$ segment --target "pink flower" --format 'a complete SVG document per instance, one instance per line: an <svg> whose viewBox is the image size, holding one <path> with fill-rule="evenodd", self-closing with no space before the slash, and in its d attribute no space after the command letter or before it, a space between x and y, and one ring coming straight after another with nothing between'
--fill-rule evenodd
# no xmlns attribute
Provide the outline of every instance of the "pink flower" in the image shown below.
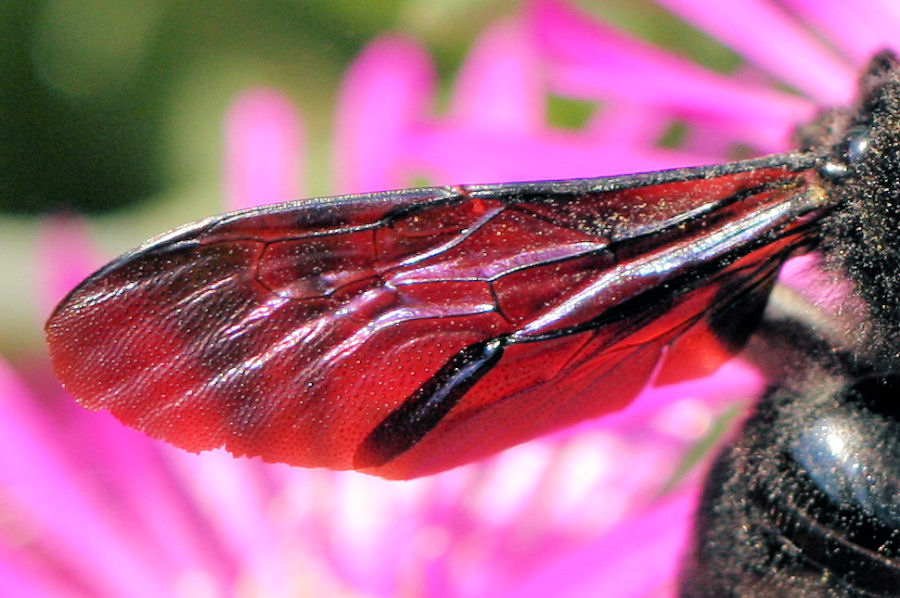
<svg viewBox="0 0 900 598"><path fill-rule="evenodd" d="M512 449L492 459L428 478L396 484L350 472L294 469L231 457L219 451L192 456L123 427L106 414L83 411L53 384L45 362L16 371L0 366L0 534L0 587L18 596L449 596L671 596L700 478L695 470L682 477L680 455L707 434L714 419L735 400L757 395L763 382L748 366L732 361L708 379L649 389L626 411ZM667 0L660 3L740 54L745 63L730 76L714 72L590 18L559 0L529 2L519 18L487 26L458 75L448 111L434 112L435 77L428 55L412 41L389 37L372 43L347 73L337 110L334 166L336 191L359 192L406 186L424 180L440 183L501 181L600 175L722 161L744 147L756 154L786 150L793 127L809 118L820 104L844 103L853 95L856 72L870 53L900 34L900 15L890 3L873 0L847 8L841 2ZM294 109L274 90L251 90L236 100L227 122L226 192L230 208L293 199L301 193L302 131ZM43 250L47 291L54 299L97 265L77 223L50 220ZM594 101L600 106L581 131L547 125L548 95ZM687 127L684 141L674 150L657 143L676 120ZM681 483L656 500L676 477Z"/></svg>

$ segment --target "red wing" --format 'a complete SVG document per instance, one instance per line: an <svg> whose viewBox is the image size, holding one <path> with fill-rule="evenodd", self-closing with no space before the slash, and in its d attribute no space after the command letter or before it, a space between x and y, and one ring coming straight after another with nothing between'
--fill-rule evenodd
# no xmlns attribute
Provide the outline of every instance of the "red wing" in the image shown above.
<svg viewBox="0 0 900 598"><path fill-rule="evenodd" d="M465 463L566 425L622 408L657 371L659 381L698 376L715 368L742 345L758 317L778 268L802 235L802 226L819 206L820 194L809 183L811 158L784 156L762 161L607 179L417 190L290 203L221 216L179 229L115 260L79 286L57 308L46 327L56 373L71 393L89 408L110 410L123 422L193 451L225 446L231 453L310 467L353 468L390 478L416 477Z"/></svg>

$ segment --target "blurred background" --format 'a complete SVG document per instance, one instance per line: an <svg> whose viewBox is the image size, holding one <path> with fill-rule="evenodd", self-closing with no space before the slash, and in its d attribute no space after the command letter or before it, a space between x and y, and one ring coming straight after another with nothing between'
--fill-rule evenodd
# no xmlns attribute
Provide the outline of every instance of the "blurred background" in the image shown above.
<svg viewBox="0 0 900 598"><path fill-rule="evenodd" d="M309 195L333 193L331 146L334 102L344 69L366 44L387 31L417 39L432 54L439 76L439 105L467 49L485 25L514 14L522 7L514 0L379 1L265 0L174 2L170 0L6 0L0 4L0 166L0 281L0 355L13 360L39 346L45 309L35 304L35 234L43 217L52 213L85 214L104 260L166 229L223 210L223 120L230 103L244 88L274 86L292 100L302 116L305 138L304 174ZM729 70L737 63L734 54L649 2L583 2L585 10L717 70ZM549 103L551 123L578 128L595 107L559 99Z"/></svg>

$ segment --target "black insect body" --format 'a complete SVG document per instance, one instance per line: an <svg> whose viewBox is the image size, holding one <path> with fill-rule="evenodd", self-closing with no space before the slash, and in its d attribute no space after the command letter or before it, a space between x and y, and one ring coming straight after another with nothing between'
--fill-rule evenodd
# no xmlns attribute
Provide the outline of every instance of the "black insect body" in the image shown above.
<svg viewBox="0 0 900 598"><path fill-rule="evenodd" d="M794 317L773 316L764 322L754 343L764 369L773 375L773 387L746 423L738 440L720 455L708 479L698 516L694 547L682 576L681 593L690 597L762 596L900 597L900 69L891 53L876 56L864 77L862 98L856 113L833 112L823 117L818 144L809 150L823 152L819 168L822 189L832 199L833 211L819 221L817 240L828 272L852 283L853 291L836 314Z"/></svg>

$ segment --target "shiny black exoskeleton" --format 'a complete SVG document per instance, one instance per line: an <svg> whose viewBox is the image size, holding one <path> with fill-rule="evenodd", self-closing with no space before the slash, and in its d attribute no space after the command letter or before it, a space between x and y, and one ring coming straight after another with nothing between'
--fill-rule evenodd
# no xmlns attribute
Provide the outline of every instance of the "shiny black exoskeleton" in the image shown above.
<svg viewBox="0 0 900 598"><path fill-rule="evenodd" d="M713 468L699 509L695 543L682 576L681 594L690 597L867 597L900 596L900 66L892 54L885 52L874 58L862 82L862 97L856 112L831 112L807 130L807 151L821 152L820 178L823 191L836 200L836 208L819 223L819 243L826 270L853 287L839 310L800 319L775 317L764 324L755 344L760 361L775 377L773 387L744 426L737 441L723 451Z"/></svg>

